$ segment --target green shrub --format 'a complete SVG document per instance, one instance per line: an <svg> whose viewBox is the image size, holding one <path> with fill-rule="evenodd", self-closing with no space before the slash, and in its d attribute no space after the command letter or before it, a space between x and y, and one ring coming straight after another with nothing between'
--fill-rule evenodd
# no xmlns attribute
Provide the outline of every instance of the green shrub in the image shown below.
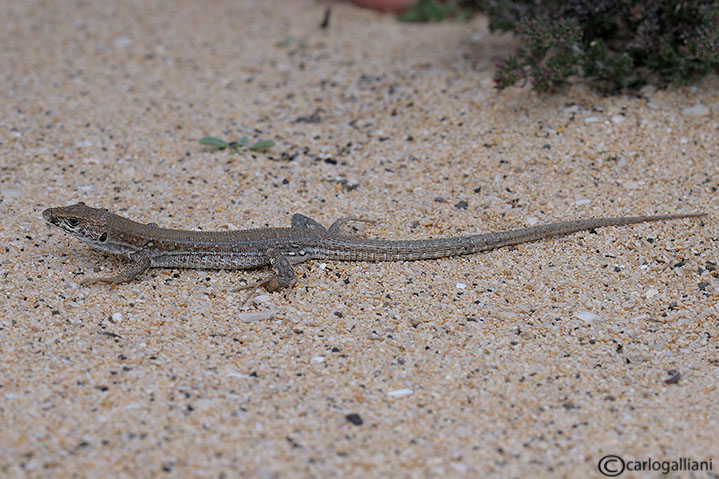
<svg viewBox="0 0 719 479"><path fill-rule="evenodd" d="M613 91L638 87L648 82L660 85L683 83L695 77L719 70L719 0L527 0L519 1L473 0L475 5L488 13L492 30L514 31L520 36L520 43L514 55L498 62L494 83L499 90L521 81L530 81L536 90L547 91L555 89L573 75L588 77L607 90Z"/></svg>

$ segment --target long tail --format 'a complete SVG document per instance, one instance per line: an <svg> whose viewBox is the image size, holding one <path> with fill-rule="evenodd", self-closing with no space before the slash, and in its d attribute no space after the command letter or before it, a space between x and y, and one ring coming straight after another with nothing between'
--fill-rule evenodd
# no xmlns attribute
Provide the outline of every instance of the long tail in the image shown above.
<svg viewBox="0 0 719 479"><path fill-rule="evenodd" d="M520 244L602 227L627 225L639 223L670 220L705 216L705 213L682 214L585 219L547 224L494 233L447 238L399 241L366 239L346 236L325 239L322 244L318 256L329 259L361 261L406 261L438 258L471 254L511 245Z"/></svg>
<svg viewBox="0 0 719 479"><path fill-rule="evenodd" d="M552 237L566 235L582 231L587 231L602 227L615 226L621 226L640 223L663 221L706 216L706 213L690 213L688 214L656 215L652 216L639 216L608 218L594 218L554 223L495 233L475 236L477 238L489 237L491 245L489 249L529 242Z"/></svg>

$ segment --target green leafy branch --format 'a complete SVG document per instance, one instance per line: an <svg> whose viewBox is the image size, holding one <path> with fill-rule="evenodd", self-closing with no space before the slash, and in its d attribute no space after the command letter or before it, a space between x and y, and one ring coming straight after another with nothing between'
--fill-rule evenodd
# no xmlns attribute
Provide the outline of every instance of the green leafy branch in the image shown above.
<svg viewBox="0 0 719 479"><path fill-rule="evenodd" d="M213 147L220 150L228 149L233 153L238 153L241 148L247 147L250 151L261 152L267 151L277 144L272 140L260 140L250 145L249 137L243 135L239 140L228 142L222 139L209 136L199 139L200 144Z"/></svg>

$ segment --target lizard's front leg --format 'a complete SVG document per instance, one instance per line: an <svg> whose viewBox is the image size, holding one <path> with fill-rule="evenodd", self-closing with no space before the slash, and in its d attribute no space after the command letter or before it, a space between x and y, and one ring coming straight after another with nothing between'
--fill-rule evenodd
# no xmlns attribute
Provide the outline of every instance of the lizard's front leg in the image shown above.
<svg viewBox="0 0 719 479"><path fill-rule="evenodd" d="M151 261L149 257L143 257L131 263L117 274L118 275L108 277L88 278L80 281L80 284L86 285L101 282L115 284L130 281L146 272L151 267Z"/></svg>

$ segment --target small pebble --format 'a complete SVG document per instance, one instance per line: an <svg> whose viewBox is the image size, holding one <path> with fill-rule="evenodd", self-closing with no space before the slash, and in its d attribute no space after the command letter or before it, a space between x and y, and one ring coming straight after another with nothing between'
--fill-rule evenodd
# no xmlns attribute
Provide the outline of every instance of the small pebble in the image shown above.
<svg viewBox="0 0 719 479"><path fill-rule="evenodd" d="M116 48L125 48L131 45L132 43L132 39L126 36L120 36L115 39L113 43Z"/></svg>
<svg viewBox="0 0 719 479"><path fill-rule="evenodd" d="M682 109L681 113L686 116L700 117L709 115L710 111L707 107L700 103L694 105L694 106Z"/></svg>
<svg viewBox="0 0 719 479"><path fill-rule="evenodd" d="M642 181L626 181L628 182L624 182L623 186L627 189L636 189L645 183Z"/></svg>
<svg viewBox="0 0 719 479"><path fill-rule="evenodd" d="M246 312L238 313L238 319L242 322L248 323L257 322L265 320L273 319L275 316L274 312L264 311L266 312Z"/></svg>
<svg viewBox="0 0 719 479"><path fill-rule="evenodd" d="M314 364L319 363L321 363L325 361L325 357L321 356L315 356L310 359L310 363Z"/></svg>
<svg viewBox="0 0 719 479"><path fill-rule="evenodd" d="M585 311L581 312L575 313L575 317L587 323L590 323L600 319L600 316L594 313L588 311Z"/></svg>
<svg viewBox="0 0 719 479"><path fill-rule="evenodd" d="M669 376L664 382L667 384L677 384L681 377L682 376L680 371L676 369L672 369L667 371L667 373Z"/></svg>
<svg viewBox="0 0 719 479"><path fill-rule="evenodd" d="M346 419L353 424L357 426L362 425L363 421L360 415L355 413L353 413L345 416Z"/></svg>
<svg viewBox="0 0 719 479"><path fill-rule="evenodd" d="M122 321L123 317L121 313L117 312L112 314L112 320L116 322Z"/></svg>
<svg viewBox="0 0 719 479"><path fill-rule="evenodd" d="M462 283L457 283L456 286L457 289L464 289L468 286L466 284Z"/></svg>
<svg viewBox="0 0 719 479"><path fill-rule="evenodd" d="M21 188L9 187L0 188L0 195L6 198L20 198L24 196L24 192Z"/></svg>
<svg viewBox="0 0 719 479"><path fill-rule="evenodd" d="M388 392L388 395L392 397L397 398L408 396L412 394L413 394L413 390L409 389L398 389L400 390L395 390Z"/></svg>

